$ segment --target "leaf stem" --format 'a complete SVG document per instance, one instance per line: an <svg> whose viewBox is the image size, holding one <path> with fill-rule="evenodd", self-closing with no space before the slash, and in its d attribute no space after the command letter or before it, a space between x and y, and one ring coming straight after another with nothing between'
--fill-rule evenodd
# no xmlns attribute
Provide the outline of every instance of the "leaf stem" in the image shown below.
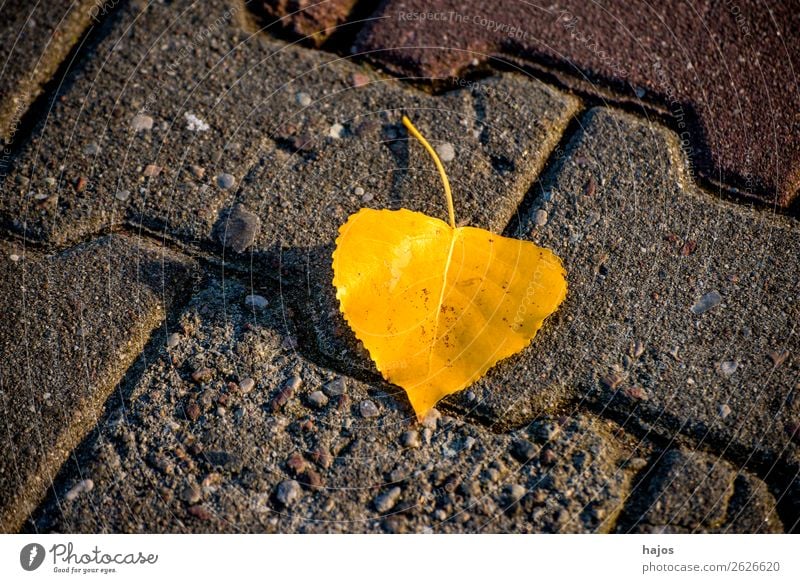
<svg viewBox="0 0 800 583"><path fill-rule="evenodd" d="M449 221L452 228L456 229L454 206L450 185L443 165L434 149L415 127L408 117L404 115L402 118L402 122L412 136L416 138L422 145L433 159L442 181L448 206Z"/></svg>

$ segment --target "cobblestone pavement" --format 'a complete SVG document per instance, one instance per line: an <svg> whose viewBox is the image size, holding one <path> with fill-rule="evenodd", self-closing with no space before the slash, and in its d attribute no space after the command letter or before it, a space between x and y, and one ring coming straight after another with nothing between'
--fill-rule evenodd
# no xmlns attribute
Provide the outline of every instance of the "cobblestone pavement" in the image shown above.
<svg viewBox="0 0 800 583"><path fill-rule="evenodd" d="M751 69L720 72L729 54L707 63L708 46L690 45L714 98L680 75L678 102L694 108L690 141L680 131L673 111L655 98L652 77L640 79L632 98L585 43L542 22L522 31L553 40L548 54L534 41L498 40L497 31L439 26L413 1L390 0L374 11L366 2L331 0L300 12L303 3L279 1L54 3L33 12L17 1L5 4L0 128L6 145L0 167L2 306L0 393L0 531L65 532L795 532L800 518L800 269L795 146L798 95L786 47L771 36L760 49L782 75L784 86L741 84L747 96L737 116L719 105ZM410 143L399 118L407 113L441 154L453 185L458 221L546 245L563 258L569 282L568 298L525 351L499 364L474 386L441 402L436 413L419 424L401 390L384 382L340 315L331 283L330 257L338 227L358 208L408 208L443 217L439 179L424 152ZM644 76L659 32L636 20L627 29L651 42L619 48L612 58ZM604 23L569 2L563 8L583 21L602 47ZM534 22L515 3L502 1L496 16ZM440 1L430 11L484 14L478 8ZM730 22L724 19L712 36L728 47ZM778 138L750 143L756 123ZM779 92L774 109L754 108L754 101ZM744 24L773 31L744 7ZM797 27L779 6L775 27ZM575 64L573 71L554 62L553 51Z"/></svg>

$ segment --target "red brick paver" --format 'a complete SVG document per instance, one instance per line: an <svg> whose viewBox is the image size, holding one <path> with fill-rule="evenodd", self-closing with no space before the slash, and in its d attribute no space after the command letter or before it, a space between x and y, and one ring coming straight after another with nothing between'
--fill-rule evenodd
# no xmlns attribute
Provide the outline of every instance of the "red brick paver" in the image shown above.
<svg viewBox="0 0 800 583"><path fill-rule="evenodd" d="M800 100L796 70L800 60L800 13L787 2L759 2L752 0L729 2L666 0L662 2L632 4L621 0L594 2L567 0L547 4L505 0L492 2L443 0L391 0L383 4L358 39L355 49L389 70L399 74L430 77L458 76L466 66L494 55L521 57L567 72L579 80L611 86L668 109L699 173L713 182L724 182L764 201L787 207L796 196L800 185Z"/></svg>

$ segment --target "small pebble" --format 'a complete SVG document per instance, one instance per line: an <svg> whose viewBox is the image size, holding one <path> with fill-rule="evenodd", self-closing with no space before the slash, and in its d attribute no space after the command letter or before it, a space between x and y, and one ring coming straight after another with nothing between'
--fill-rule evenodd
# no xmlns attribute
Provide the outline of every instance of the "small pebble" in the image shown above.
<svg viewBox="0 0 800 583"><path fill-rule="evenodd" d="M596 182L594 178L590 176L585 186L584 191L584 195L588 197L593 197L596 193Z"/></svg>
<svg viewBox="0 0 800 583"><path fill-rule="evenodd" d="M308 401L310 405L318 409L325 407L328 403L328 398L323 392L318 390L313 392L308 395Z"/></svg>
<svg viewBox="0 0 800 583"><path fill-rule="evenodd" d="M362 196L365 194L365 190L361 187L360 186L354 188L353 193L357 196Z"/></svg>
<svg viewBox="0 0 800 583"><path fill-rule="evenodd" d="M188 513L192 516L200 520L208 521L214 518L214 515L206 508L202 505L189 506Z"/></svg>
<svg viewBox="0 0 800 583"><path fill-rule="evenodd" d="M635 471L640 471L644 469L648 464L647 459L640 457L635 457L628 460L626 466Z"/></svg>
<svg viewBox="0 0 800 583"><path fill-rule="evenodd" d="M721 373L725 376L729 376L733 375L736 371L738 367L738 363L735 361L724 361L720 363L720 369Z"/></svg>
<svg viewBox="0 0 800 583"><path fill-rule="evenodd" d="M144 167L143 174L146 177L155 177L159 175L162 171L162 167L153 164L149 164Z"/></svg>
<svg viewBox="0 0 800 583"><path fill-rule="evenodd" d="M198 179L202 179L204 177L205 173L205 169L201 166L195 165L190 166L190 170L194 177Z"/></svg>
<svg viewBox="0 0 800 583"><path fill-rule="evenodd" d="M280 411L293 396L297 390L302 386L302 379L297 375L293 375L286 380L270 403L270 408L273 413Z"/></svg>
<svg viewBox="0 0 800 583"><path fill-rule="evenodd" d="M132 126L133 130L137 132L142 131L148 131L152 129L154 121L152 117L142 114L137 114L132 121Z"/></svg>
<svg viewBox="0 0 800 583"><path fill-rule="evenodd" d="M243 204L237 204L232 209L225 223L225 227L221 233L221 237L223 245L237 253L242 253L250 247L255 241L260 232L261 224L261 220L258 215L250 211Z"/></svg>
<svg viewBox="0 0 800 583"><path fill-rule="evenodd" d="M262 310L268 307L269 304L267 299L260 295L254 294L250 294L245 297L244 302L246 306L256 309Z"/></svg>
<svg viewBox="0 0 800 583"><path fill-rule="evenodd" d="M365 193L361 198L362 203L366 203L372 200L373 200L374 196L372 193Z"/></svg>
<svg viewBox="0 0 800 583"><path fill-rule="evenodd" d="M645 401L649 400L649 396L647 392L641 387L637 386L633 386L627 387L623 390L623 393L632 399L639 401ZM687 380L687 384L692 384L694 383L689 383Z"/></svg>
<svg viewBox="0 0 800 583"><path fill-rule="evenodd" d="M546 210L542 209L538 209L535 213L533 218L535 226L541 227L547 224L548 218L548 214Z"/></svg>
<svg viewBox="0 0 800 583"><path fill-rule="evenodd" d="M188 418L190 420L193 422L197 421L201 414L201 409L197 403L192 402L186 406L185 411Z"/></svg>
<svg viewBox="0 0 800 583"><path fill-rule="evenodd" d="M401 444L405 447L417 449L421 446L421 442L419 432L414 430L410 430L403 433L401 437Z"/></svg>
<svg viewBox="0 0 800 583"><path fill-rule="evenodd" d="M227 173L223 173L217 176L216 182L219 187L223 189L229 189L233 187L235 183L235 177L232 175Z"/></svg>
<svg viewBox="0 0 800 583"><path fill-rule="evenodd" d="M334 459L331 453L326 449L320 446L315 449L311 454L311 459L321 467L326 469L331 467L333 463Z"/></svg>
<svg viewBox="0 0 800 583"><path fill-rule="evenodd" d="M362 417L367 418L375 417L379 415L379 411L378 408L372 400L364 400L359 405L359 411Z"/></svg>
<svg viewBox="0 0 800 583"><path fill-rule="evenodd" d="M592 227L600 221L601 215L596 212L591 212L587 217L585 223L586 227Z"/></svg>
<svg viewBox="0 0 800 583"><path fill-rule="evenodd" d="M625 376L618 372L613 372L600 378L600 382L609 389L615 389L625 380Z"/></svg>
<svg viewBox="0 0 800 583"><path fill-rule="evenodd" d="M452 161L455 157L455 151L454 146L450 143L442 143L437 145L435 149L440 158L442 162L448 162Z"/></svg>
<svg viewBox="0 0 800 583"><path fill-rule="evenodd" d="M286 466L291 475L296 476L302 474L305 470L307 466L307 462L299 452L294 452L287 458L286 462Z"/></svg>
<svg viewBox="0 0 800 583"><path fill-rule="evenodd" d="M341 377L337 377L324 385L323 388L324 393L329 397L337 397L343 395L346 389L346 384L345 379Z"/></svg>
<svg viewBox="0 0 800 583"><path fill-rule="evenodd" d="M191 505L197 504L201 499L202 495L200 489L197 485L193 484L189 484L181 491L180 498L185 502Z"/></svg>
<svg viewBox="0 0 800 583"><path fill-rule="evenodd" d="M307 464L305 460L302 455L298 452L294 452L287 458L286 462L286 466L290 473L296 476L301 474L305 471Z"/></svg>
<svg viewBox="0 0 800 583"><path fill-rule="evenodd" d="M84 154L89 155L95 155L100 153L101 149L99 145L94 142L90 142L84 149Z"/></svg>
<svg viewBox="0 0 800 583"><path fill-rule="evenodd" d="M524 439L519 439L512 442L511 452L513 457L521 463L525 463L537 456L539 452L537 446Z"/></svg>
<svg viewBox="0 0 800 583"><path fill-rule="evenodd" d="M515 503L519 501L526 495L527 491L524 487L518 484L511 484L506 487L506 503Z"/></svg>
<svg viewBox="0 0 800 583"><path fill-rule="evenodd" d="M328 136L334 139L340 139L343 134L345 129L344 126L338 123L335 123L330 127Z"/></svg>
<svg viewBox="0 0 800 583"><path fill-rule="evenodd" d="M727 418L730 414L731 413L731 409L729 405L727 404L721 404L718 409L720 417L723 419Z"/></svg>
<svg viewBox="0 0 800 583"><path fill-rule="evenodd" d="M351 76L351 86L355 88L362 87L368 84L370 80L368 76L364 74L360 73L353 73Z"/></svg>
<svg viewBox="0 0 800 583"><path fill-rule="evenodd" d="M178 333L172 333L167 337L166 344L167 348L174 348L178 346L182 338L182 335Z"/></svg>
<svg viewBox="0 0 800 583"><path fill-rule="evenodd" d="M553 440L557 436L560 431L560 427L556 424L551 422L538 422L532 431L532 435L536 441L545 443Z"/></svg>
<svg viewBox="0 0 800 583"><path fill-rule="evenodd" d="M320 473L313 468L307 467L305 471L298 477L298 481L304 486L314 489L318 489L324 486L324 481Z"/></svg>
<svg viewBox="0 0 800 583"><path fill-rule="evenodd" d="M722 297L716 289L707 293L701 297L696 304L691 307L691 311L696 315L700 315L708 311L721 303Z"/></svg>
<svg viewBox="0 0 800 583"><path fill-rule="evenodd" d="M187 120L186 130L191 131L203 132L209 130L210 128L209 124L204 121L191 112L185 112L183 117Z"/></svg>
<svg viewBox="0 0 800 583"><path fill-rule="evenodd" d="M692 254L696 249L697 245L696 241L692 240L687 240L681 248L679 252L681 256L688 256Z"/></svg>
<svg viewBox="0 0 800 583"><path fill-rule="evenodd" d="M115 194L115 198L119 201L123 202L127 200L128 199L130 195L130 191L128 190L117 190Z"/></svg>
<svg viewBox="0 0 800 583"><path fill-rule="evenodd" d="M541 453L540 457L540 461L545 465L550 465L556 462L557 456L550 448L545 448Z"/></svg>
<svg viewBox="0 0 800 583"><path fill-rule="evenodd" d="M302 493L301 485L295 480L285 480L278 485L276 491L276 499L286 507L291 506L294 502L298 500Z"/></svg>
<svg viewBox="0 0 800 583"><path fill-rule="evenodd" d="M250 392L254 389L255 385L254 379L247 377L240 381L238 386L240 391L245 394Z"/></svg>
<svg viewBox="0 0 800 583"><path fill-rule="evenodd" d="M213 371L207 367L203 367L192 373L192 380L197 383L201 383L209 381L213 376Z"/></svg>
<svg viewBox="0 0 800 583"><path fill-rule="evenodd" d="M65 499L70 502L75 500L83 493L88 492L92 490L94 486L93 480L89 479L84 479L79 482L71 489L65 494Z"/></svg>
<svg viewBox="0 0 800 583"><path fill-rule="evenodd" d="M426 415L422 423L423 427L432 431L436 430L438 422L441 417L441 413L436 409L432 408Z"/></svg>
<svg viewBox="0 0 800 583"><path fill-rule="evenodd" d="M374 508L380 513L386 513L394 507L398 501L402 492L400 487L395 486L389 490L377 496L374 501Z"/></svg>
<svg viewBox="0 0 800 583"><path fill-rule="evenodd" d="M296 102L303 107L308 107L312 101L310 95L304 92L298 92L296 95Z"/></svg>

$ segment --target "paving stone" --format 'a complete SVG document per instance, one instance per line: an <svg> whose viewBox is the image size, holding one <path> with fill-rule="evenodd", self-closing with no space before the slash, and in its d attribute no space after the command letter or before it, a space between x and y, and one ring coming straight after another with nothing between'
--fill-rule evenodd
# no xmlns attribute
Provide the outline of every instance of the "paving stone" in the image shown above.
<svg viewBox="0 0 800 583"><path fill-rule="evenodd" d="M764 483L747 472L739 471L723 460L703 453L684 450L670 450L663 455L647 480L641 487L643 491L626 510L627 516L621 520L620 532L726 532L749 533L784 532L776 511L777 502Z"/></svg>
<svg viewBox="0 0 800 583"><path fill-rule="evenodd" d="M121 7L109 26L107 36L80 62L49 114L25 144L2 185L0 220L7 229L50 244L65 245L109 227L126 223L206 245L220 243L213 230L229 211L242 179L266 140L301 108L292 98L302 88L317 99L348 86L351 73L359 67L330 64L331 55L285 45L260 34L248 36L244 7L240 3L214 0L200 4L130 2ZM324 107L316 107L321 118L326 115Z"/></svg>
<svg viewBox="0 0 800 583"><path fill-rule="evenodd" d="M421 125L436 123L440 139L459 140L460 155L451 168L455 179L476 179L475 183L460 184L462 220L508 215L578 106L578 101L537 82L509 75L438 99L390 80L354 88L350 79L363 69L320 52L290 46L257 34L244 43L244 10L216 0L184 9L170 3L124 6L108 35L75 74L68 90L57 102L48 121L39 128L3 184L0 217L9 229L49 243L62 244L123 222L203 244L220 244L215 232L237 200L260 217L288 230L288 242L308 241L322 230L301 231L321 215L318 202L340 187L345 169L369 170L374 203L418 202L426 184L441 192L432 166L416 146L409 152L399 121L401 111L413 113L415 107L446 109L440 116L424 110L415 117ZM275 248L276 228L263 230L257 248ZM186 123L188 113L210 127L197 132L197 123ZM483 198L491 192L498 201L495 209L488 209ZM331 126L342 125L341 139L329 138ZM412 177L403 168L409 160L420 171ZM315 186L307 177L332 172ZM300 92L312 100L306 107L294 98ZM284 186L302 184L290 198ZM89 143L98 146L90 156L84 153ZM240 184L256 161L248 184ZM360 161L349 157L367 152L370 156ZM219 182L222 176L233 178L233 185ZM358 207L348 199L342 210ZM343 213L330 214L330 225ZM499 178L510 188L497 189ZM163 22L177 22L165 32Z"/></svg>
<svg viewBox="0 0 800 583"><path fill-rule="evenodd" d="M339 26L346 22L358 0L327 0L323 2L315 2L311 0L263 0L252 3L249 7L254 13L262 18L262 23L266 31L273 33L281 31L290 35L295 38L301 39L314 46L319 46L333 34Z"/></svg>
<svg viewBox="0 0 800 583"><path fill-rule="evenodd" d="M137 357L154 328L164 319L166 310L185 286L192 263L170 251L123 236L109 236L50 257L2 242L0 310L5 316L0 338L3 366L0 375L0 424L4 429L0 437L3 453L0 464L0 532L14 532L44 496L62 463L96 421L107 398L132 361ZM92 491L85 481L82 487L70 490L69 499L80 500Z"/></svg>
<svg viewBox="0 0 800 583"><path fill-rule="evenodd" d="M456 144L459 155L445 164L454 192L457 224L478 226L500 232L508 223L580 103L534 80L520 75L507 74L480 81L437 97L413 91L389 81L328 95L322 103L291 118L295 134L316 136L302 151L290 152L278 143L250 171L237 198L262 219L263 226L253 248L274 267L280 266L287 278L281 289L282 299L304 316L299 322L303 350L314 358L350 374L375 378L377 372L339 313L332 282L331 255L339 227L359 208L406 208L445 218L446 205L440 180L432 161L416 141L410 141L400 120L406 112L434 146L444 143ZM326 129L334 118L347 129L342 139L328 138Z"/></svg>
<svg viewBox="0 0 800 583"><path fill-rule="evenodd" d="M794 325L798 317L800 224L793 219L724 202L696 188L688 177L675 133L630 115L598 107L581 119L581 130L565 148L564 156L536 188L539 194L517 232L555 251L564 260L569 288L565 302L535 339L531 350L498 365L496 375L508 381L494 390L479 383L473 390L485 412L500 427L513 427L525 422L525 401L566 390L570 399L588 404L671 438L680 433L718 448L734 459L772 463L783 458L790 475L798 447L787 430L798 417L800 403L793 397L799 378L800 339ZM701 315L692 310L699 300L715 289L722 301ZM536 208L548 208L549 220L543 228L534 224ZM788 355L778 365L770 355ZM472 405L466 398L459 404L465 410ZM728 415L719 414L724 404Z"/></svg>
<svg viewBox="0 0 800 583"><path fill-rule="evenodd" d="M70 51L93 22L93 18L102 19L102 0L61 0L46 3L32 3L25 0L7 0L0 8L0 21L4 22L0 35L0 63L0 95L4 96L0 103L0 140L10 144L15 138L22 118L31 104L41 93L44 85L50 80ZM2 160L1 167L7 160Z"/></svg>
<svg viewBox="0 0 800 583"><path fill-rule="evenodd" d="M542 421L559 427L550 433L535 425L504 435L443 415L421 427L398 392L385 385L370 385L348 377L346 395L334 396L322 411L308 409L307 397L335 378L332 372L304 359L284 342L286 334L293 334L280 308L272 307L253 316L240 301L249 290L228 277L197 294L177 321L185 339L152 361L137 380L125 409L112 414L108 423L98 428L97 438L76 454L78 460L57 487L56 496L41 507L32 526L42 531L89 532L424 532L593 532L613 529L634 473L627 460L652 455L649 443L634 440L613 423L584 414ZM302 377L302 384L279 412L273 413L269 404L288 378ZM512 444L523 438L535 443L541 454L522 464L512 454ZM94 487L69 502L62 497L80 477L93 480ZM198 484L204 512L200 517L183 494L187 484ZM211 380L199 386L191 381L191 371L201 366L211 369ZM243 377L256 379L256 389L244 394L228 388ZM363 418L358 404L368 400L378 404L379 416ZM196 402L203 413L191 420L185 413L188 404ZM219 452L235 452L236 465L227 464ZM408 448L407 432L417 432L415 448ZM375 498L392 491L391 500Z"/></svg>
<svg viewBox="0 0 800 583"><path fill-rule="evenodd" d="M731 2L669 0L634 10L622 0L586 3L580 0L561 0L557 3L538 4L509 0L487 3L476 0L393 0L381 3L352 49L398 75L436 78L462 75L464 70L497 55L502 62L521 57L544 68L572 86L605 97L609 87L629 98L654 104L672 116L701 175L714 182L730 183L747 196L756 195L770 204L789 205L800 189L800 145L795 137L800 133L800 99L795 71L800 60L798 44L791 41L800 29L800 14L787 3L774 3L767 11L758 0Z"/></svg>

